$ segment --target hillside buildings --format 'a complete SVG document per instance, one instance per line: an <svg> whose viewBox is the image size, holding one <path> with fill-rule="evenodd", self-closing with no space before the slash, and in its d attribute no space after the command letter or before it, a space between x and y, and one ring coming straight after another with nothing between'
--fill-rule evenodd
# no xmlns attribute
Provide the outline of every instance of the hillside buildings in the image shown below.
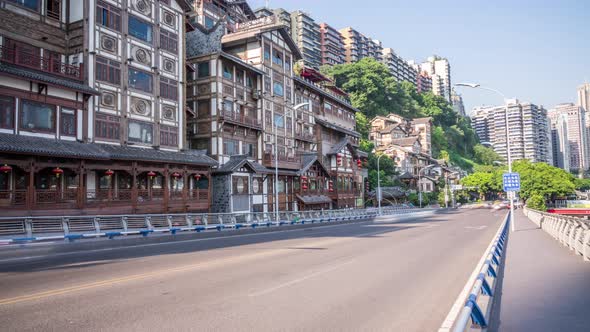
<svg viewBox="0 0 590 332"><path fill-rule="evenodd" d="M451 96L451 100L453 107L454 111L458 114L462 116L466 116L466 114L462 96L458 94L453 88Z"/></svg>
<svg viewBox="0 0 590 332"><path fill-rule="evenodd" d="M541 106L529 103L522 103L516 99L508 100L508 130L511 154L513 160L527 159L533 162L552 162L552 158L547 111ZM472 121L475 130L481 142L489 142L497 153L505 160L507 160L506 111L506 106L497 106L493 107L480 107L473 110Z"/></svg>

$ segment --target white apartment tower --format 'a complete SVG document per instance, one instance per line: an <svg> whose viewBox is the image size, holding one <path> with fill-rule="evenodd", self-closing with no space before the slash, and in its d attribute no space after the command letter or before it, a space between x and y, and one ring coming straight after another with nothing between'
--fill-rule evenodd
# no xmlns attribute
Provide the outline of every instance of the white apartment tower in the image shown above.
<svg viewBox="0 0 590 332"><path fill-rule="evenodd" d="M556 106L555 108L548 111L548 116L550 120L552 132L552 140L553 150L558 149L563 150L562 145L569 145L569 168L573 171L585 171L589 169L588 143L588 139L586 127L586 115L584 109L571 103L564 103ZM561 117L564 117L567 122L567 127L559 124ZM553 130L557 131L556 137L559 138L559 143L554 140ZM562 160L559 167L565 163Z"/></svg>
<svg viewBox="0 0 590 332"><path fill-rule="evenodd" d="M551 162L552 157L548 123L547 118L547 112L542 106L538 106L530 103L521 103L516 99L508 100L508 130L512 160L527 159L533 162ZM507 161L506 116L506 106L495 106L493 107L485 107L475 108L472 118L476 132L481 141L490 142L497 153Z"/></svg>
<svg viewBox="0 0 590 332"><path fill-rule="evenodd" d="M433 92L434 94L443 96L447 101L451 102L452 87L451 80L451 70L449 62L446 58L443 58L435 55L428 58L427 61L421 64L421 69L427 73L432 77Z"/></svg>

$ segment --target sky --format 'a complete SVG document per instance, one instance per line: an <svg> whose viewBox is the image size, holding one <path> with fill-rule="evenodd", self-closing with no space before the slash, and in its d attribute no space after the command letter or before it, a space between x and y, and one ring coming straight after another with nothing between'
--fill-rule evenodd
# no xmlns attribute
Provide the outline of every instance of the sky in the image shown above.
<svg viewBox="0 0 590 332"><path fill-rule="evenodd" d="M586 0L497 0L493 1L471 0L422 0L418 1L378 0L268 0L271 8L299 9L311 14L318 23L325 22L338 29L350 26L369 37L382 41L384 47L390 47L406 60L422 61L434 54L448 58L451 65L451 83L473 82L502 91L508 97L544 106L547 110L560 103L576 102L576 88L590 78L590 3ZM465 88L456 88L463 97L468 114L474 106L503 104L501 97L485 90ZM254 9L265 6L265 0L249 0L250 6Z"/></svg>

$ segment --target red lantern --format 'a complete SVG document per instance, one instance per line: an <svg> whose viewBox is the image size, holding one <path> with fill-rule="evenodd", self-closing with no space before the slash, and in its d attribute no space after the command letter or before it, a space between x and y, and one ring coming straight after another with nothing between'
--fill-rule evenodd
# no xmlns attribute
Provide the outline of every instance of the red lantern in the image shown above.
<svg viewBox="0 0 590 332"><path fill-rule="evenodd" d="M177 172L175 172L170 175L175 178L180 178L181 176L181 174Z"/></svg>
<svg viewBox="0 0 590 332"><path fill-rule="evenodd" d="M303 191L304 190L307 190L308 188L307 184L304 183L302 186Z"/></svg>
<svg viewBox="0 0 590 332"><path fill-rule="evenodd" d="M153 179L156 175L157 174L153 171L149 171L147 174L150 179Z"/></svg>
<svg viewBox="0 0 590 332"><path fill-rule="evenodd" d="M302 176L301 178L303 182L304 180L304 182L307 181L307 177L306 176Z"/></svg>
<svg viewBox="0 0 590 332"><path fill-rule="evenodd" d="M52 170L52 172L57 178L61 177L59 176L65 172L61 169L62 168L57 167L56 168Z"/></svg>
<svg viewBox="0 0 590 332"><path fill-rule="evenodd" d="M358 159L357 160L357 166L359 169L362 168L362 163L360 158Z"/></svg>
<svg viewBox="0 0 590 332"><path fill-rule="evenodd" d="M110 177L111 176L114 174L114 171L110 169L109 168L106 172L105 170L105 175Z"/></svg>
<svg viewBox="0 0 590 332"><path fill-rule="evenodd" d="M195 180L199 181L201 178L201 174L195 174L194 177Z"/></svg>
<svg viewBox="0 0 590 332"><path fill-rule="evenodd" d="M10 172L12 171L12 167L6 164L2 165L4 166L0 166L0 172L6 173L5 174Z"/></svg>
<svg viewBox="0 0 590 332"><path fill-rule="evenodd" d="M333 182L331 179L329 182L329 192L333 192L334 191L333 186Z"/></svg>
<svg viewBox="0 0 590 332"><path fill-rule="evenodd" d="M337 154L336 156L337 160L337 164L340 166L342 163L342 156L341 154Z"/></svg>

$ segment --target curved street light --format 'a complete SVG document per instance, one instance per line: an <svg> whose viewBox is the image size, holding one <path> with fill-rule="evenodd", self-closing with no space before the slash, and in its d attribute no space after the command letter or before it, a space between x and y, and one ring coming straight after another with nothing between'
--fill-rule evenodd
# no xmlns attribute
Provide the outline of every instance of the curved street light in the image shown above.
<svg viewBox="0 0 590 332"><path fill-rule="evenodd" d="M455 86L461 87L478 88L486 90L491 91L499 95L504 101L505 113L506 137L507 160L508 164L508 172L512 174L512 166L511 151L509 142L510 140L508 120L508 109L507 98L503 93L498 90L491 88L482 86L476 83L456 83ZM510 220L512 232L516 231L515 230L514 219L514 208L513 195L510 195Z"/></svg>

